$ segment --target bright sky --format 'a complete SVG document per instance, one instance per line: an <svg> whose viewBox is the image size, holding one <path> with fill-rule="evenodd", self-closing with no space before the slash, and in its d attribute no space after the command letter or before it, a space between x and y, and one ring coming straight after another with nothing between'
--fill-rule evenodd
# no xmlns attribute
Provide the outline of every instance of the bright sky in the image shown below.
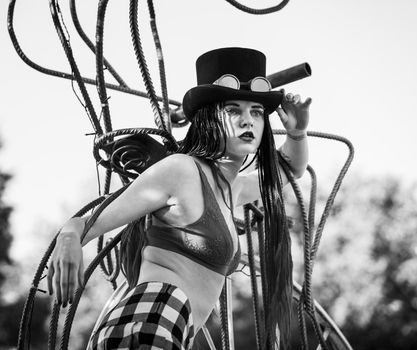
<svg viewBox="0 0 417 350"><path fill-rule="evenodd" d="M268 75L306 61L312 66L313 76L284 87L289 91L312 97L310 130L332 133L344 136L351 140L356 150L352 172L375 176L395 175L407 182L415 181L417 166L412 152L416 149L417 112L417 48L415 44L417 35L417 2L413 0L388 1L292 0L282 11L264 16L249 15L237 10L225 1L182 1L155 1L157 21L164 52L170 97L179 101L189 88L195 85L194 61L200 54L211 49L226 46L244 46L259 49L266 54ZM46 220L62 224L63 214L73 213L97 194L91 136L84 136L92 130L84 110L74 95L69 81L48 76L33 70L18 57L12 46L5 24L8 2L2 0L0 7L4 24L0 33L1 46L0 93L2 104L0 115L0 138L3 144L0 154L1 170L14 174L5 198L14 208L12 228L16 244L12 254L17 256L32 248L39 222ZM15 12L15 29L23 51L33 60L44 67L70 72L50 18L48 2L18 0ZM127 1L110 1L107 9L104 49L107 58L131 87L144 90L130 40ZM153 116L148 102L140 98L109 91L113 128L153 126ZM344 146L328 141L311 140L311 163L318 173L321 184L333 179L347 154ZM95 59L73 30L66 2L61 7L69 30L77 62L83 75L94 78ZM155 53L148 22L148 12L145 2L140 2L140 25L145 51L154 81L158 85ZM78 10L81 23L90 37L94 38L96 1L79 1ZM276 4L276 0L245 2L256 6ZM99 112L95 88L88 89Z"/></svg>

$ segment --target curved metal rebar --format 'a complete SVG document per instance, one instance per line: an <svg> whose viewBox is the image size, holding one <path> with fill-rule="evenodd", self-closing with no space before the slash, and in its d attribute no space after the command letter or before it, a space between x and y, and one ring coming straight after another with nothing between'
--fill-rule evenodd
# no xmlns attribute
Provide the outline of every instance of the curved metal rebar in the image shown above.
<svg viewBox="0 0 417 350"><path fill-rule="evenodd" d="M161 88L163 100L163 106L162 121L167 132L171 133L171 128L170 111L168 99L168 92L163 53L156 22L156 17L153 2L152 0L147 0L150 17L150 23L157 55L159 70Z"/></svg>
<svg viewBox="0 0 417 350"><path fill-rule="evenodd" d="M75 0L70 0L70 11L74 26L77 32L81 38L94 54L96 54L96 48L92 42L86 34L82 27L78 17ZM124 87L129 88L125 81L123 79L117 72L110 63L104 56L103 61L106 68L119 84L119 85Z"/></svg>
<svg viewBox="0 0 417 350"><path fill-rule="evenodd" d="M81 92L85 105L93 124L96 134L102 134L103 132L96 113L87 90L83 81L79 70L74 58L72 50L70 45L69 40L66 36L59 17L60 10L58 5L57 0L50 0L50 9L53 22L70 66L74 76L76 82Z"/></svg>
<svg viewBox="0 0 417 350"><path fill-rule="evenodd" d="M245 205L244 208L244 214L245 230L247 241L248 252L248 256L250 272L250 276L252 295L252 300L254 317L255 327L255 333L257 349L260 350L262 349L264 329L264 325L260 325L259 299L259 295L257 286L256 273L253 244L252 237L251 220L249 210L249 206Z"/></svg>
<svg viewBox="0 0 417 350"><path fill-rule="evenodd" d="M240 10L250 14L259 15L269 14L280 10L286 6L288 4L289 0L282 0L282 2L277 5L267 8L261 9L257 9L251 8L242 4L235 0L226 0L228 3Z"/></svg>
<svg viewBox="0 0 417 350"><path fill-rule="evenodd" d="M7 18L7 23L9 35L11 39L14 48L19 57L25 63L32 68L44 74L60 78L71 80L75 80L75 75L70 73L55 70L44 67L36 63L29 58L23 51L20 45L15 32L13 23L14 21L14 13L16 0L11 0L9 4ZM128 94L144 98L148 98L147 93L124 86L106 83L106 88ZM87 84L96 86L96 80L91 78L81 77L82 81ZM179 107L181 106L181 102L169 98L169 103L174 106ZM158 101L163 101L163 97L157 96L156 97Z"/></svg>
<svg viewBox="0 0 417 350"><path fill-rule="evenodd" d="M162 117L162 113L160 107L155 98L156 94L153 85L152 80L150 76L145 57L143 51L140 36L137 20L138 6L138 0L130 0L129 5L129 22L132 40L136 58L139 66L142 78L143 79L148 96L154 115L154 119L157 127L165 131L167 131L166 127L163 123Z"/></svg>

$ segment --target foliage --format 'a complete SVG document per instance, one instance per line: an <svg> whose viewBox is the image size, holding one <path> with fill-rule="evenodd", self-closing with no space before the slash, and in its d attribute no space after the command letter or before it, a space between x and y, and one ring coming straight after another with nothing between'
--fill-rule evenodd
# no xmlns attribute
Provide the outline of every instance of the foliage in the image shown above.
<svg viewBox="0 0 417 350"><path fill-rule="evenodd" d="M11 178L10 174L3 173L0 168L0 348L16 346L19 329L19 323L26 297L26 295L20 295L12 300L6 297L6 286L10 289L13 284L15 289L19 282L19 268L9 255L9 250L12 243L12 236L10 230L10 226L9 219L13 209L3 201L4 194L8 182ZM46 339L46 333L44 328L44 324L46 316L49 312L49 302L44 298L39 298L34 307L36 311L33 316L32 323L34 326L32 329L32 349L41 349Z"/></svg>
<svg viewBox="0 0 417 350"><path fill-rule="evenodd" d="M416 187L412 185L405 186L394 178L366 179L355 176L342 186L324 231L313 273L314 296L340 327L354 349L417 349L417 257L417 194ZM321 194L317 205L322 207L325 199Z"/></svg>
<svg viewBox="0 0 417 350"><path fill-rule="evenodd" d="M11 261L9 255L9 249L12 241L12 237L10 231L9 218L12 211L12 208L3 202L3 197L7 182L10 180L11 176L0 171L0 243L0 289L4 282L5 276L2 270L5 265L10 265Z"/></svg>

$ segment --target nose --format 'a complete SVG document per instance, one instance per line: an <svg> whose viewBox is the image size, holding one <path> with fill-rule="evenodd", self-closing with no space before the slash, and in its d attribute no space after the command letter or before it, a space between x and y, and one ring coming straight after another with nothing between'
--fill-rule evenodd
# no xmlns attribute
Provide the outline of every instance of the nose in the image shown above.
<svg viewBox="0 0 417 350"><path fill-rule="evenodd" d="M254 120L249 110L245 110L242 114L241 116L240 125L242 128L249 127L253 127L254 123Z"/></svg>

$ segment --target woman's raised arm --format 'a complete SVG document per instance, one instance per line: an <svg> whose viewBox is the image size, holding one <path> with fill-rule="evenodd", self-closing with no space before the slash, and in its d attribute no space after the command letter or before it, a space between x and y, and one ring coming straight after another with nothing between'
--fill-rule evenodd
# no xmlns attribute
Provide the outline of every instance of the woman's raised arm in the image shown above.
<svg viewBox="0 0 417 350"><path fill-rule="evenodd" d="M287 133L286 139L283 145L279 148L279 152L288 163L295 177L300 178L306 169L308 162L308 146L306 129L309 121L309 107L311 103L311 98L307 98L303 103L299 95L286 94L281 106L276 110ZM251 171L253 172L238 176L238 180L236 185L238 197L235 205L243 205L254 201L261 198L259 183L258 170ZM288 182L287 177L280 167L282 181L285 186Z"/></svg>

